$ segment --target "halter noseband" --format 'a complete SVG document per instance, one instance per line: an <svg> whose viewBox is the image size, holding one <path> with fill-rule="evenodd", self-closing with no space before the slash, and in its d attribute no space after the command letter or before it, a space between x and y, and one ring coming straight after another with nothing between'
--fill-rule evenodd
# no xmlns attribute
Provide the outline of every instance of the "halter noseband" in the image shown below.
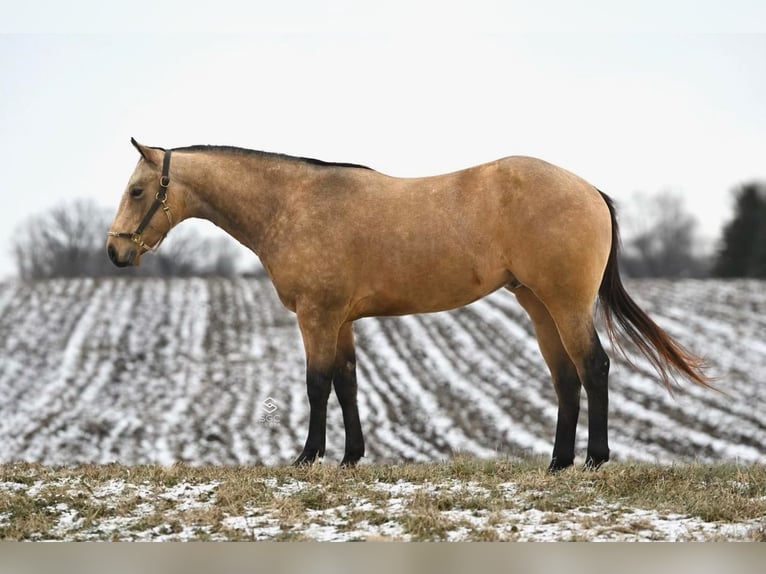
<svg viewBox="0 0 766 574"><path fill-rule="evenodd" d="M135 232L107 232L108 236L128 239L135 243L145 251L156 251L167 235L167 232L161 236L154 246L149 246L142 241L141 235L148 225L157 210L161 207L167 218L170 225L168 232L173 226L173 222L169 206L167 204L167 194L170 181L169 176L169 171L171 152L170 150L165 150L163 161L162 172L159 182L160 186L148 211L139 224Z"/></svg>

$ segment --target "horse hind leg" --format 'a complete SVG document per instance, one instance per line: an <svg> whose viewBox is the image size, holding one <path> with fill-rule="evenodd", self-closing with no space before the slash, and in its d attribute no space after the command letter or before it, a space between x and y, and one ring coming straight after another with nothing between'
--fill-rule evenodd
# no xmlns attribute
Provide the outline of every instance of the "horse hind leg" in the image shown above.
<svg viewBox="0 0 766 574"><path fill-rule="evenodd" d="M556 472L574 464L576 431L580 408L580 396L581 382L575 365L570 358L562 342L555 324L545 305L527 288L515 283L509 287L532 320L541 353L549 369L558 400L558 411L555 440L549 472Z"/></svg>
<svg viewBox="0 0 766 574"><path fill-rule="evenodd" d="M338 339L334 368L333 381L334 389L342 410L345 433L345 452L340 466L353 466L364 456L365 446L358 410L357 395L356 361L353 328L353 322L347 322L341 327Z"/></svg>
<svg viewBox="0 0 766 574"><path fill-rule="evenodd" d="M594 298L583 298L578 302L576 298L564 299L554 299L546 305L557 328L562 344L575 367L581 382L586 391L588 408L588 442L586 468L596 469L609 460L610 454L608 443L608 378L610 361L602 346L593 323L593 303Z"/></svg>

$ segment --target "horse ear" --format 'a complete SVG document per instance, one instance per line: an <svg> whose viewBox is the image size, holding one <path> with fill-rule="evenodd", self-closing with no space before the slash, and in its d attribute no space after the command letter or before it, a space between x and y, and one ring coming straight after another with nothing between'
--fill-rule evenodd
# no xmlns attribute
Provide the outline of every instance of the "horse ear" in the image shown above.
<svg viewBox="0 0 766 574"><path fill-rule="evenodd" d="M154 165L159 166L162 160L162 150L142 145L133 138L131 136L131 143L139 152L145 161Z"/></svg>

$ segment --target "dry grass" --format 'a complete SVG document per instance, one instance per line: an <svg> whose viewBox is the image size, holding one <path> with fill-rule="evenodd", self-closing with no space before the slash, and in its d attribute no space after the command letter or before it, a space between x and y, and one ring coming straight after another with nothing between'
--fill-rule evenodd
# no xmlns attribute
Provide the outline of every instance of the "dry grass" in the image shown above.
<svg viewBox="0 0 766 574"><path fill-rule="evenodd" d="M553 476L546 474L542 461L481 460L460 457L442 464L370 465L348 470L325 465L306 468L278 467L101 466L49 467L22 463L0 465L0 539L13 540L310 540L314 539L385 540L441 540L620 539L715 539L764 540L766 509L766 469L760 466L712 465L657 466L646 464L611 464L596 473L571 469ZM677 532L661 525L674 521L683 525Z"/></svg>

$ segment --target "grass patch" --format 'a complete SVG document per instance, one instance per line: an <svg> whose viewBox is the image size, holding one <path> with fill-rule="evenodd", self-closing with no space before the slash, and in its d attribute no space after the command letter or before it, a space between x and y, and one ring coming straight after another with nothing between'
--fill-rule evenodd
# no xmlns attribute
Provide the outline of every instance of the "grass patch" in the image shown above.
<svg viewBox="0 0 766 574"><path fill-rule="evenodd" d="M364 539L445 540L454 538L481 541L531 539L675 539L656 524L666 516L685 520L682 539L715 539L764 540L766 536L766 467L727 464L670 466L612 463L595 473L572 469L553 475L546 474L542 460L482 460L460 457L441 464L366 465L351 470L322 465L306 468L278 467L224 467L87 465L68 467L51 467L22 463L0 465L0 540L245 540ZM726 529L726 525L743 525L739 530Z"/></svg>

